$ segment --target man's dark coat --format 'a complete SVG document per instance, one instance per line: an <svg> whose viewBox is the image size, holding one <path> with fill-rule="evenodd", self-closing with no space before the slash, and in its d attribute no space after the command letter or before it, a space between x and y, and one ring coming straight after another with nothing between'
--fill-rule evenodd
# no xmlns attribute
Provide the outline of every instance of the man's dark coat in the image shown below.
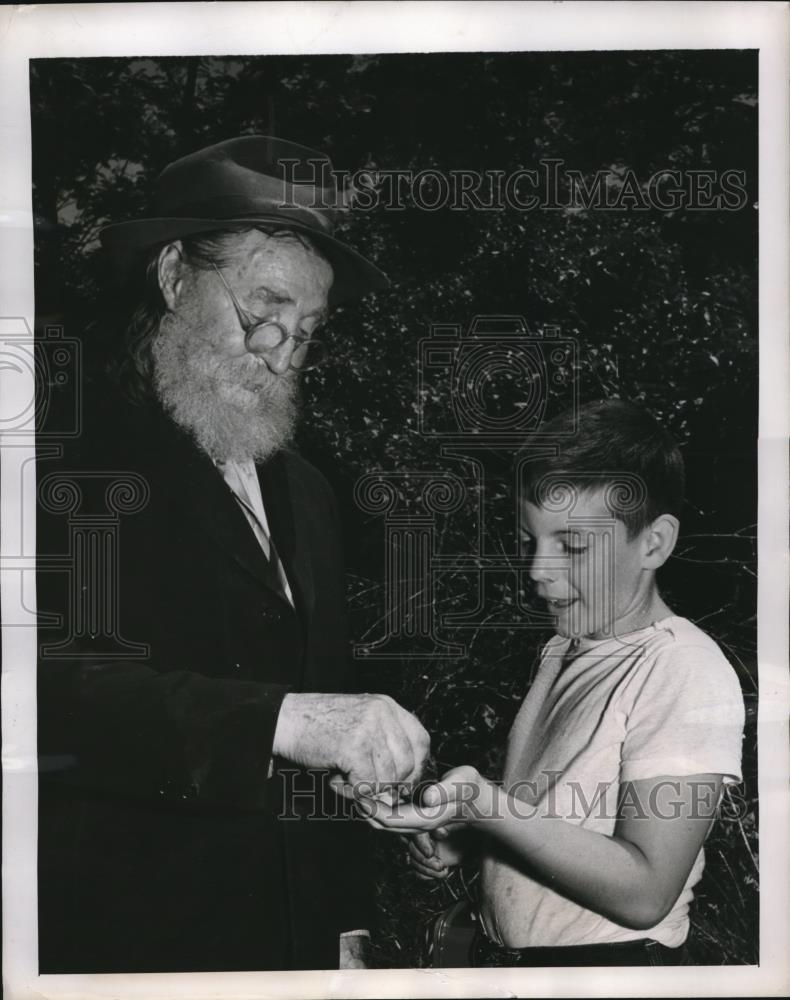
<svg viewBox="0 0 790 1000"><path fill-rule="evenodd" d="M326 788L326 775L289 775L288 765L276 759L274 777L267 776L279 704L287 691L347 691L349 682L338 522L331 492L321 474L293 453L282 453L257 470L271 532L295 597L295 612L274 587L270 568L234 496L211 461L156 408L123 407L94 426L59 466L39 460L39 612L58 611L62 628L41 627L38 692L40 773L39 874L40 972L45 973L337 968L339 932L368 926L371 915L366 829L360 821L334 818L349 810ZM151 493L137 512L120 515L115 527L99 517L120 500L106 491L107 483L133 472ZM64 478L77 484L81 498L68 517L60 512ZM107 526L117 539L116 570L107 545L85 539L107 537ZM70 548L71 575L58 567L58 556ZM149 650L129 657L124 643L144 644Z"/></svg>

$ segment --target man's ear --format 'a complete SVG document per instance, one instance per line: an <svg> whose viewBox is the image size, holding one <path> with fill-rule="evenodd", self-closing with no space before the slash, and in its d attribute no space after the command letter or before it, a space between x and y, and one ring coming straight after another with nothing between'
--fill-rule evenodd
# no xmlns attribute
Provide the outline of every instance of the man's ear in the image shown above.
<svg viewBox="0 0 790 1000"><path fill-rule="evenodd" d="M159 255L157 264L159 285L168 310L173 311L177 303L183 284L183 253L181 241L176 241L163 248Z"/></svg>
<svg viewBox="0 0 790 1000"><path fill-rule="evenodd" d="M643 568L655 570L664 564L674 549L677 540L679 529L679 521L675 516L668 514L659 516L648 528L645 535L644 544Z"/></svg>

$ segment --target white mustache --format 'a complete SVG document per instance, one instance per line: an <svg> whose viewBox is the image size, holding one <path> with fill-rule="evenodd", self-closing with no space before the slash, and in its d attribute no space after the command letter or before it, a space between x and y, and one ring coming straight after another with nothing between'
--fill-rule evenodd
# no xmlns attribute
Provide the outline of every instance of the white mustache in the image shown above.
<svg viewBox="0 0 790 1000"><path fill-rule="evenodd" d="M285 394L292 393L297 381L297 376L289 370L281 376L270 370L262 358L249 356L231 361L217 362L213 373L217 380L238 384L257 393L264 391L268 393L281 392Z"/></svg>

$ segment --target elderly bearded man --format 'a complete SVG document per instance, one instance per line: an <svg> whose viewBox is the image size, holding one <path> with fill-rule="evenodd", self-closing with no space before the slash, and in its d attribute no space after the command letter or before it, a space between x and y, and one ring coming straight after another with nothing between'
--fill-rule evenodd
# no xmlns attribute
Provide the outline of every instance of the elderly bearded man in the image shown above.
<svg viewBox="0 0 790 1000"><path fill-rule="evenodd" d="M120 524L117 581L102 599L119 606L119 625L106 636L77 625L81 598L39 574L39 609L61 611L65 636L41 629L39 681L40 822L39 861L40 969L41 973L246 970L363 967L372 891L367 826L337 810L355 782L417 780L429 746L421 723L387 697L348 693L342 566L333 496L318 472L286 448L295 429L299 373L321 360L320 328L330 303L386 286L384 274L332 235L334 193L314 187L326 158L281 140L249 135L204 149L168 166L158 180L155 216L112 226L101 234L105 247L145 273L146 292L127 329L127 349L121 380L128 400L95 419L62 469L82 490L82 515L91 510L90 486L132 473L151 495ZM41 469L40 537L49 547L58 528ZM100 652L109 640L119 655Z"/></svg>

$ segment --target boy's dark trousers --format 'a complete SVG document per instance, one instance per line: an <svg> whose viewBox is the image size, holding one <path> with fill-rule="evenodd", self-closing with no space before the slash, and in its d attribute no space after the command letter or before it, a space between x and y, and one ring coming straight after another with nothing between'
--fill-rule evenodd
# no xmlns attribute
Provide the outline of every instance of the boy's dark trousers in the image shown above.
<svg viewBox="0 0 790 1000"><path fill-rule="evenodd" d="M467 901L458 901L437 917L430 928L427 943L427 964L433 967L555 967L614 966L668 966L689 964L686 945L677 948L669 948L649 939L619 943L560 947L543 947L520 949L508 949L500 947L487 938L474 911Z"/></svg>

